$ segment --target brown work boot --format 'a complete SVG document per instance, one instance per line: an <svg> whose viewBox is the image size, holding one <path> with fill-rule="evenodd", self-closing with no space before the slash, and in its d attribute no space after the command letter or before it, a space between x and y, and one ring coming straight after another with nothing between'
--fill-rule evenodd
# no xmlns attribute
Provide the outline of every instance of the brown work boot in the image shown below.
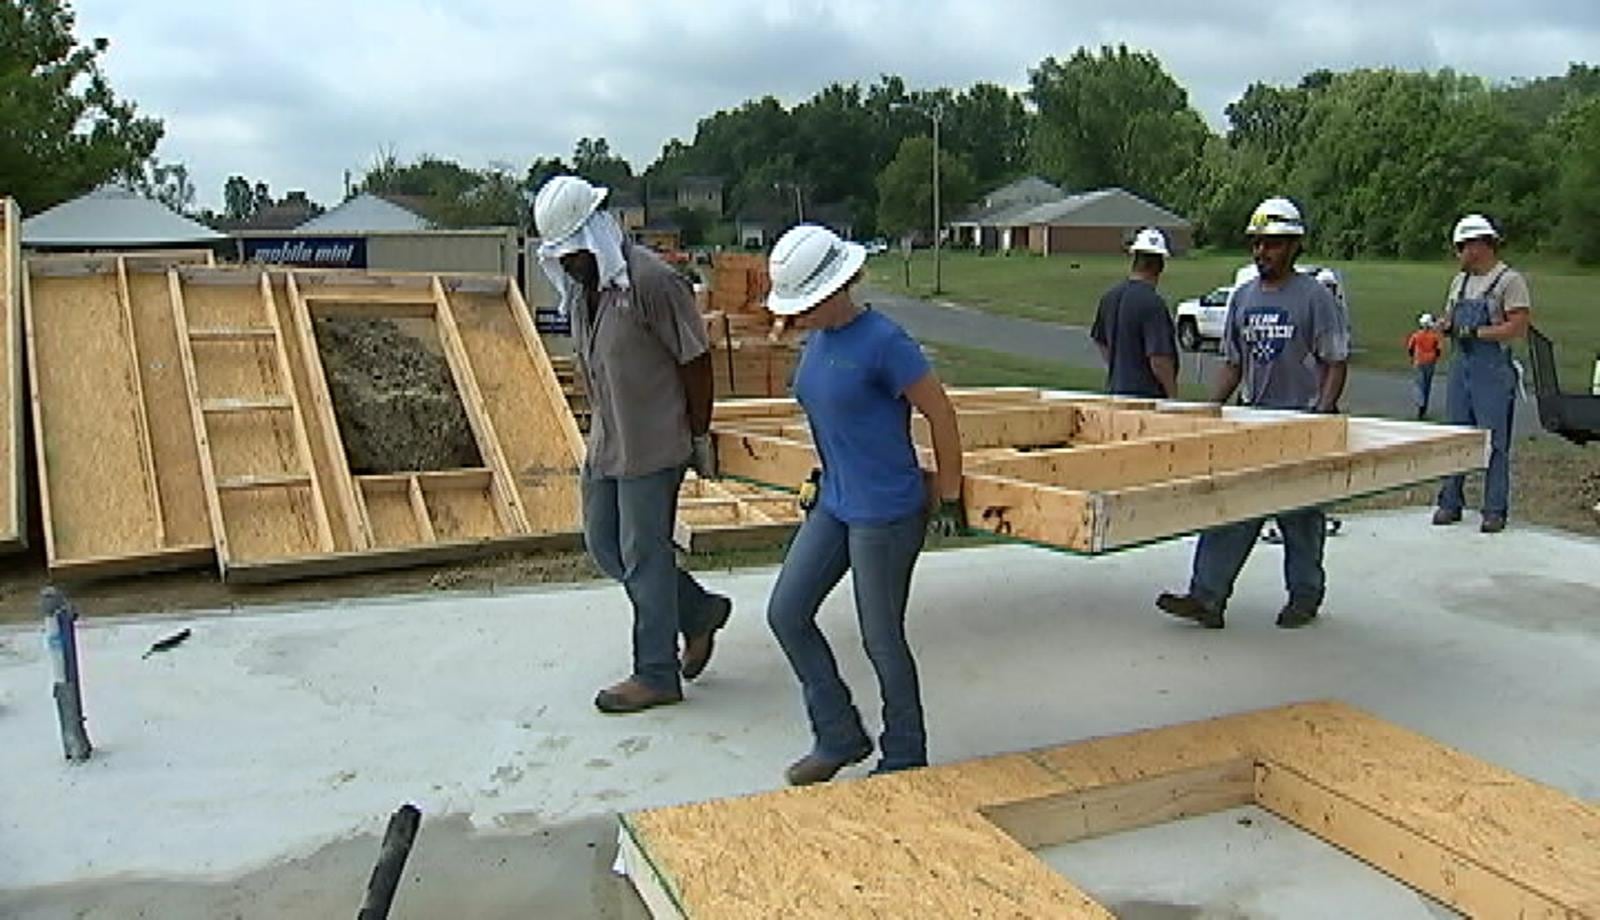
<svg viewBox="0 0 1600 920"><path fill-rule="evenodd" d="M825 782L833 778L842 768L864 761L871 753L874 747L869 743L858 752L845 759L838 759L814 752L810 753L791 764L785 771L786 780L792 786L802 786Z"/></svg>
<svg viewBox="0 0 1600 920"><path fill-rule="evenodd" d="M1162 593L1156 600L1157 608L1175 617L1191 621L1210 629L1221 629L1225 626L1223 610L1214 609L1193 595L1180 595L1169 593Z"/></svg>
<svg viewBox="0 0 1600 920"><path fill-rule="evenodd" d="M1505 529L1506 525L1506 516L1497 514L1487 513L1482 516L1480 527L1480 532L1487 534L1499 533Z"/></svg>
<svg viewBox="0 0 1600 920"><path fill-rule="evenodd" d="M1458 509L1448 509L1440 507L1436 509L1432 519L1433 525L1440 526L1445 526L1454 524L1460 522L1462 518L1462 512Z"/></svg>
<svg viewBox="0 0 1600 920"><path fill-rule="evenodd" d="M731 614L731 600L724 596L714 595L712 599L714 610L710 627L703 633L686 639L681 666L681 676L687 680L693 680L700 675L708 664L714 648L715 633L725 626Z"/></svg>
<svg viewBox="0 0 1600 920"><path fill-rule="evenodd" d="M599 691L595 699L595 706L602 712L610 714L622 714L638 712L654 707L682 702L682 692L657 690L634 679L630 678Z"/></svg>

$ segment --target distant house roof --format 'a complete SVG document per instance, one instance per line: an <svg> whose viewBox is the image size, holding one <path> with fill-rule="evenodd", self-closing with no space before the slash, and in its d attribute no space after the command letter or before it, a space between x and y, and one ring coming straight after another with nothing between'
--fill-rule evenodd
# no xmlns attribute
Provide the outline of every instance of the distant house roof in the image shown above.
<svg viewBox="0 0 1600 920"><path fill-rule="evenodd" d="M958 224L974 224L994 226L1008 223L1009 219L1035 206L1064 199L1068 196L1061 188L1037 176L1029 175L987 192L972 208L951 223Z"/></svg>
<svg viewBox="0 0 1600 920"><path fill-rule="evenodd" d="M224 233L244 231L277 231L293 229L320 213L320 207L306 197L304 192L292 192L282 201L269 205L246 220L214 219L210 221L213 228Z"/></svg>
<svg viewBox="0 0 1600 920"><path fill-rule="evenodd" d="M399 196L383 196L372 193L363 193L344 202L321 215L307 221L296 228L300 232L335 232L358 233L378 231L410 231L431 229L431 223L419 211L395 202Z"/></svg>
<svg viewBox="0 0 1600 920"><path fill-rule="evenodd" d="M103 248L197 243L225 239L223 235L174 211L162 204L120 185L106 185L80 197L55 206L24 220L22 224L22 243L30 246Z"/></svg>
<svg viewBox="0 0 1600 920"><path fill-rule="evenodd" d="M1068 196L1058 201L1042 204L1008 217L1006 223L1011 226L1043 224L1085 226L1190 226L1189 220L1121 188L1113 187Z"/></svg>

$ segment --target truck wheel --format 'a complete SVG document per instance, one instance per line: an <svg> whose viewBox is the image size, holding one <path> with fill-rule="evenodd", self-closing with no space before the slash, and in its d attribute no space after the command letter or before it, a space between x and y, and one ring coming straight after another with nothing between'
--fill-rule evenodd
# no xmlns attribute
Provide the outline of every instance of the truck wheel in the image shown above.
<svg viewBox="0 0 1600 920"><path fill-rule="evenodd" d="M1185 351L1195 352L1199 351L1202 343L1196 323L1192 319L1184 318L1178 323L1177 334L1178 342Z"/></svg>

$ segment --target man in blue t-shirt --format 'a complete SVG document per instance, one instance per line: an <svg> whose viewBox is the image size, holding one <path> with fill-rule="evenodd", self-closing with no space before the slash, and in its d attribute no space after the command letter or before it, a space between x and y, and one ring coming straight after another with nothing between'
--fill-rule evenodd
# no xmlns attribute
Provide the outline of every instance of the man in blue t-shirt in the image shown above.
<svg viewBox="0 0 1600 920"><path fill-rule="evenodd" d="M1169 252L1165 236L1154 227L1140 230L1131 244L1132 266L1129 277L1112 288L1101 298L1091 332L1108 366L1107 391L1114 395L1155 398L1172 398L1176 396L1178 364L1174 325L1166 304L1156 288Z"/></svg>
<svg viewBox="0 0 1600 920"><path fill-rule="evenodd" d="M1345 384L1350 332L1339 303L1321 283L1294 269L1305 231L1299 209L1286 198L1269 198L1258 207L1247 229L1259 276L1239 288L1231 299L1224 336L1224 363L1213 392L1213 401L1224 404L1242 384L1245 404L1262 408L1334 413ZM1260 533L1265 520L1258 518L1203 531L1196 549L1188 594L1162 593L1156 605L1166 613L1212 628L1224 627L1224 612L1237 578ZM1320 508L1274 514L1285 552L1285 576L1289 598L1276 619L1279 627L1296 628L1316 618L1325 594L1324 550L1328 519Z"/></svg>

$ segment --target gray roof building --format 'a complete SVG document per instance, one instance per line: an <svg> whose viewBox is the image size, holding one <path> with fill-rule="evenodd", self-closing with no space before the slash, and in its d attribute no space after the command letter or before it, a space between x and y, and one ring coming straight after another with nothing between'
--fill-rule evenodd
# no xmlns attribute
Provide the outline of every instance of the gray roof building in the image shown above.
<svg viewBox="0 0 1600 920"><path fill-rule="evenodd" d="M333 233L353 233L430 230L431 224L425 217L382 196L371 193L362 193L295 228L298 232Z"/></svg>
<svg viewBox="0 0 1600 920"><path fill-rule="evenodd" d="M118 248L197 244L227 239L224 235L124 186L109 183L86 194L43 211L22 221L22 243L26 246L44 248Z"/></svg>

